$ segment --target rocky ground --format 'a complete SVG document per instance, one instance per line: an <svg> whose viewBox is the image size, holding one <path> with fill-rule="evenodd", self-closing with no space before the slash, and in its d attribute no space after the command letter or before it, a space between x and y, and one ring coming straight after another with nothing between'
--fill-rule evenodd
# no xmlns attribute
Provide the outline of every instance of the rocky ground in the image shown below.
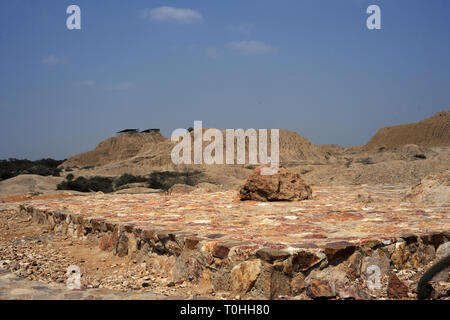
<svg viewBox="0 0 450 320"><path fill-rule="evenodd" d="M256 297L226 292L214 292L190 281L172 282L148 264L124 257L119 257L99 249L98 244L83 240L79 240L50 231L47 226L34 224L30 219L25 219L12 210L0 211L0 270L0 298L5 299L208 299L252 299ZM379 290L367 290L367 279L358 278L343 289L335 290L319 280L313 280L307 287L302 278L293 279L293 287L299 289L297 295L290 297L280 295L272 298L277 299L309 299L317 297L332 299L416 299L416 285L425 268L417 267L400 270L394 269L388 274L381 277L381 285ZM71 291L64 288L68 278L67 270L70 265L80 266L82 291ZM433 282L434 292L432 298L450 300L450 283L446 280ZM2 206L11 210L16 204Z"/></svg>
<svg viewBox="0 0 450 320"><path fill-rule="evenodd" d="M131 292L131 293L124 292L99 288L86 290L71 290L62 284L44 284L40 281L28 280L9 271L0 267L0 300L118 300L123 299L142 300L167 299L167 297L150 293Z"/></svg>
<svg viewBox="0 0 450 320"><path fill-rule="evenodd" d="M70 275L66 273L69 266L74 265L79 266L81 270L81 280L82 290L105 289L106 291L93 290L93 297L99 296L115 294L119 297L129 299L145 292L147 298L167 298L192 299L198 296L191 284L187 282L175 284L155 273L144 264L139 264L135 261L129 261L125 258L120 258L100 250L97 246L91 245L87 242L74 240L70 238L48 232L47 228L19 218L14 212L0 212L0 268L8 270L23 279L37 282L47 290L66 288L65 284ZM0 278L0 292L16 288L17 281L1 281L6 277ZM221 298L221 295L211 294L209 298ZM19 296L24 293L20 290ZM5 278L10 279L11 275ZM223 297L228 297L225 293Z"/></svg>

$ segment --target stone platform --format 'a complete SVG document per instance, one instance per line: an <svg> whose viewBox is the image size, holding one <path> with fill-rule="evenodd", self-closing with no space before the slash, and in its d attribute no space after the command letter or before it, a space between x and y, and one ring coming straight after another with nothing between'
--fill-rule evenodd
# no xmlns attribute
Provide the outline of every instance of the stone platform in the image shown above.
<svg viewBox="0 0 450 320"><path fill-rule="evenodd" d="M310 297L327 291L331 296L341 289L346 289L351 281L365 279L368 266L377 265L382 275L388 275L391 269L416 268L427 264L435 259L436 250L450 240L450 204L445 206L425 207L402 200L407 189L404 185L384 186L313 187L313 199L299 202L268 202L240 201L234 191L199 194L94 195L29 201L21 206L21 213L30 215L35 222L48 224L54 231L97 241L100 247L117 255L148 262L149 266L164 272L175 281L187 279L208 290L228 290L257 297L275 298L281 295L296 295L307 290ZM325 285L327 289L316 288Z"/></svg>

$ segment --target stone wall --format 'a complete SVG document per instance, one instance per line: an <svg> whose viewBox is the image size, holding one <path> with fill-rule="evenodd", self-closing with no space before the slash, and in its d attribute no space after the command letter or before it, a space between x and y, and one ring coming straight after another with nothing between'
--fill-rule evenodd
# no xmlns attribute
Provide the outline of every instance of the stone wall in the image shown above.
<svg viewBox="0 0 450 320"><path fill-rule="evenodd" d="M415 235L406 235L396 238L380 240L365 240L358 244L343 241L330 243L322 248L311 247L292 248L288 251L259 246L251 242L222 242L211 239L200 238L188 233L159 230L139 227L131 223L116 222L63 211L48 211L38 210L29 205L21 205L20 214L29 216L34 223L47 225L55 232L97 243L102 250L108 251L112 254L146 263L156 271L168 277L175 282L187 280L197 284L200 291L231 291L237 294L253 297L274 299L280 296L290 296L305 295L311 298L329 298L337 296L344 298L366 298L370 295L377 295L377 289L368 291L367 286L370 276L367 270L379 270L382 282L391 276L391 270L414 269L427 265L441 255L450 250L450 232L444 232ZM379 291L388 290L383 286Z"/></svg>

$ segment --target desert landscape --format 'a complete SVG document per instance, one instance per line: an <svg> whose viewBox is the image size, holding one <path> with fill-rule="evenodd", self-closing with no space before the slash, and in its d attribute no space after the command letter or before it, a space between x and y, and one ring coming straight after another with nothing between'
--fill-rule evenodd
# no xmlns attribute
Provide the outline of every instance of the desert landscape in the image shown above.
<svg viewBox="0 0 450 320"><path fill-rule="evenodd" d="M102 142L93 150L68 158L57 166L58 176L23 174L0 181L0 268L0 297L70 299L199 299L418 299L417 284L426 269L450 253L450 110L445 110L419 122L381 128L365 145L343 148L337 145L316 145L295 132L280 130L280 170L274 176L261 176L256 165L174 165L169 154L175 144L158 132L118 134ZM433 299L450 299L449 268L432 278L429 296ZM82 290L72 292L64 286L72 275L66 271L75 264L80 269Z"/></svg>
<svg viewBox="0 0 450 320"><path fill-rule="evenodd" d="M390 314L376 304L398 305L402 317L450 302L450 41L450 1L398 0L316 1L312 0L198 1L18 0L0 2L0 198L0 307L4 315L9 306L13 314L29 311L46 318L80 312L118 317L134 312L173 319L283 318L306 314L305 306L315 314L355 314L353 305L374 304L366 309L375 317ZM66 304L71 304L58 313L54 306Z"/></svg>

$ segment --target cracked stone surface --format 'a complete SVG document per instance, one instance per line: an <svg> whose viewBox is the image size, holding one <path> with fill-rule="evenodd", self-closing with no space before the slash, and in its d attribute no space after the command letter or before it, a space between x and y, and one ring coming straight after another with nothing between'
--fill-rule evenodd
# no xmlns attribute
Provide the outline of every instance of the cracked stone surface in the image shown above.
<svg viewBox="0 0 450 320"><path fill-rule="evenodd" d="M16 230L21 230L21 226L40 226L45 232L39 235L39 241L61 240L52 244L63 250L77 242L78 261L83 262L85 258L102 256L103 261L118 260L117 264L102 267L125 268L119 282L105 274L101 280L97 280L95 270L86 276L87 283L116 288L143 287L143 277L162 279L147 284L159 293L180 292L190 297L200 293L216 298L220 297L280 299L288 298L299 299L415 299L418 279L450 244L450 204L430 206L403 201L408 186L364 186L313 187L313 199L290 202L267 202L241 201L237 191L188 194L100 194L40 199L18 203L0 204L0 211L9 212L6 224L17 220ZM44 243L28 245L9 239L1 254L10 260L5 265L12 271L27 272L29 263L22 260L21 250L28 250L27 256ZM434 280L435 293L433 298L446 299L450 296L449 272ZM370 286L373 280L368 269L378 272L380 288L374 289ZM64 279L58 273L50 272L51 281ZM62 255L60 260L66 264L73 261ZM49 272L44 266L41 274L45 275ZM165 290L157 286L162 283Z"/></svg>
<svg viewBox="0 0 450 320"><path fill-rule="evenodd" d="M323 246L329 242L346 241L357 243L369 240L389 240L407 233L418 234L430 232L448 232L450 228L450 204L439 206L425 206L401 201L408 188L400 186L352 186L348 187L313 187L313 199L299 202L273 202L263 203L251 201L240 201L236 192L230 191L198 195L187 194L172 196L158 194L138 195L97 195L32 201L33 208L53 211L62 210L90 217L102 218L112 221L132 223L138 226L167 231L179 231L196 235L203 238L224 241L241 241L251 245L281 248L311 246ZM373 200L369 205L358 201L360 193L369 194Z"/></svg>

